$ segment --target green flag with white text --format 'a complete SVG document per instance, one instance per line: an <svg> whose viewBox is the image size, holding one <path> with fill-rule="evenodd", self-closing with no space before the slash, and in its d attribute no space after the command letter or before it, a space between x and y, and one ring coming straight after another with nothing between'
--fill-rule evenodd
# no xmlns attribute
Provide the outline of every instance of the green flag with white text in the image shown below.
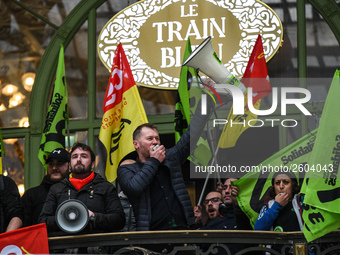
<svg viewBox="0 0 340 255"><path fill-rule="evenodd" d="M308 167L302 190L305 195L304 203L307 205L303 213L303 217L305 224L303 229L307 241L311 241L332 231L340 227L340 180L339 182L340 149L340 70L336 70L324 107L320 122L318 134L311 157L309 161Z"/></svg>
<svg viewBox="0 0 340 255"><path fill-rule="evenodd" d="M38 154L39 159L47 170L46 160L48 156L54 149L61 148L65 148L65 143L66 127L68 123L68 98L66 81L65 74L64 53L64 49L63 45L61 45L55 82L51 100L46 118Z"/></svg>
<svg viewBox="0 0 340 255"><path fill-rule="evenodd" d="M252 226L254 226L255 222L262 207L263 206L265 197L268 196L268 190L271 185L272 176L277 172L281 172L283 173L288 171L295 174L295 175L298 180L304 177L304 170L309 159L313 148L317 130L315 129L314 131L308 134L284 148L257 166L248 168L248 172L238 180L231 183L239 187L239 192L237 197L238 205L248 217Z"/></svg>

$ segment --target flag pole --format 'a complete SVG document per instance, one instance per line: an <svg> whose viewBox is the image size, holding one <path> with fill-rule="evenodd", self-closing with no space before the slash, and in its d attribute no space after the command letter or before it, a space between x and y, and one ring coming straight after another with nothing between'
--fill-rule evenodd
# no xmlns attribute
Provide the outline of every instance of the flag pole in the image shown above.
<svg viewBox="0 0 340 255"><path fill-rule="evenodd" d="M198 205L200 204L203 198L203 195L207 185L207 181L208 183L210 173L208 171L207 177L206 177L204 185L200 195L200 197L198 201ZM216 156L215 154L212 161L212 165L211 163L212 166L215 162L215 159L219 148L217 146L216 152ZM220 180L219 181L221 184Z"/></svg>
<svg viewBox="0 0 340 255"><path fill-rule="evenodd" d="M211 143L211 148L214 148L214 144L213 141L214 141L212 136L211 131L209 124L207 124L207 127L208 137L210 140L212 144ZM217 158L218 147L215 149L217 150L212 152L213 156L213 162L216 162L217 165L217 160L216 156ZM221 182L221 180L219 172L217 172L218 182Z"/></svg>
<svg viewBox="0 0 340 255"><path fill-rule="evenodd" d="M214 146L213 142L213 138L211 134L210 129L209 123L207 123L207 131L208 135L209 147L213 150ZM201 192L200 197L198 201L198 205L200 204L203 198L203 195L205 191L209 178L210 173L208 172L203 188ZM213 151L212 156L213 154L211 165L214 165L217 160L217 155L219 148L220 147L216 146L216 150L214 151ZM218 182L220 183L221 186L221 180L220 175L217 171L218 178ZM215 114L217 113L214 110Z"/></svg>
<svg viewBox="0 0 340 255"><path fill-rule="evenodd" d="M198 205L200 204L203 198L203 195L205 191L209 178L210 173L208 172L203 188L201 192L200 197L198 201ZM208 139L210 142L210 148L214 149L213 139L210 130L209 123L207 123L207 127ZM219 148L218 146L215 151L212 152L213 156L211 165L214 165L217 160L216 158ZM217 173L218 177L218 182L221 183L220 175L221 174Z"/></svg>
<svg viewBox="0 0 340 255"><path fill-rule="evenodd" d="M70 143L70 136L69 123L67 123L67 137L68 141L67 139L68 143L68 151L70 151L70 146L71 148Z"/></svg>

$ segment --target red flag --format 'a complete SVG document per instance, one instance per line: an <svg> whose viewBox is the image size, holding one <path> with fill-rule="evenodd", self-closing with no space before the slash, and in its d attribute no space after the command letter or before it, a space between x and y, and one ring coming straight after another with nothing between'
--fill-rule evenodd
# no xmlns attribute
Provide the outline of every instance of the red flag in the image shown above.
<svg viewBox="0 0 340 255"><path fill-rule="evenodd" d="M261 98L266 96L271 93L271 89L267 67L265 58L263 50L262 40L261 35L259 35L255 44L243 77L242 82L247 88L251 87L253 91L253 105L255 109L259 110L261 102ZM227 148L234 147L239 137L245 130L249 128L248 120L257 119L257 114L252 113L248 108L247 99L248 89L244 95L246 108L245 108L244 115L236 115L232 114L233 110L231 108L228 118L228 122L225 126L222 132L218 143L218 147L223 148Z"/></svg>
<svg viewBox="0 0 340 255"><path fill-rule="evenodd" d="M48 242L47 231L45 223L23 228L0 234L0 254L49 254L49 249Z"/></svg>
<svg viewBox="0 0 340 255"><path fill-rule="evenodd" d="M253 91L253 105L260 99L266 96L272 92L272 90L269 81L269 77L265 57L263 49L262 38L259 34L255 44L247 66L242 79L243 84L247 87L252 87Z"/></svg>
<svg viewBox="0 0 340 255"><path fill-rule="evenodd" d="M105 96L103 106L104 113L121 103L123 93L135 85L135 81L132 74L131 70L121 43L120 42L116 49L114 61L112 66L111 73L107 90Z"/></svg>

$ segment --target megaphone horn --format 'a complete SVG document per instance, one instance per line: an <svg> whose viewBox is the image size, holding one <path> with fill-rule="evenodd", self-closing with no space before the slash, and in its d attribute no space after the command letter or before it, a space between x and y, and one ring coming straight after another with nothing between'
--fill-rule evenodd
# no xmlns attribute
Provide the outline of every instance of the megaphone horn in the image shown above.
<svg viewBox="0 0 340 255"><path fill-rule="evenodd" d="M209 36L191 53L183 63L182 66L188 66L197 69L202 72L208 76L217 84L228 84L233 85L239 88L243 93L246 91L246 87L237 78L232 75L219 59L213 48L211 41L211 36Z"/></svg>
<svg viewBox="0 0 340 255"><path fill-rule="evenodd" d="M58 206L57 210L55 215L57 224L61 230L62 230L69 233L75 233L79 232L84 229L87 225L89 221L89 215L88 210L85 204L78 200L72 199L65 201Z"/></svg>

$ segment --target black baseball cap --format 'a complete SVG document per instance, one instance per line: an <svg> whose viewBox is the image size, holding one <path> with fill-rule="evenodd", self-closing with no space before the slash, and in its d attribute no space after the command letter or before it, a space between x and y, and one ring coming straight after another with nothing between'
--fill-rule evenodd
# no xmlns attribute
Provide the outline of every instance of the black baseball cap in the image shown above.
<svg viewBox="0 0 340 255"><path fill-rule="evenodd" d="M64 148L56 148L58 149L54 149L49 155L46 161L46 163L48 163L54 159L54 158L61 162L70 162L70 158L68 150L67 152Z"/></svg>

